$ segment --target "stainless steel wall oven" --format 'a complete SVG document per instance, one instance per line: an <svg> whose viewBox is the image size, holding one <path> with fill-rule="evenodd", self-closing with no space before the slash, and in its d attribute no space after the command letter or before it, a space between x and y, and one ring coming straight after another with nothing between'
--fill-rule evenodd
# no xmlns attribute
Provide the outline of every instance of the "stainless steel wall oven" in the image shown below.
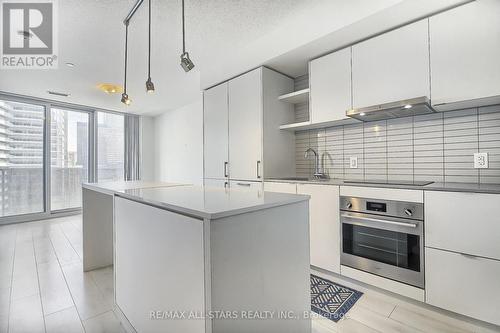
<svg viewBox="0 0 500 333"><path fill-rule="evenodd" d="M383 200L342 196L340 200L341 220L341 264L424 289L424 244L423 240L424 230L424 208L422 203Z"/></svg>

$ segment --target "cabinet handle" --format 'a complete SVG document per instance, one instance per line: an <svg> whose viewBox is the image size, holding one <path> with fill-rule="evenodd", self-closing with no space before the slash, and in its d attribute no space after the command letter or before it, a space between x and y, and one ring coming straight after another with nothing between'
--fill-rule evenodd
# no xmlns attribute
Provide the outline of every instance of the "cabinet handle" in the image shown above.
<svg viewBox="0 0 500 333"><path fill-rule="evenodd" d="M363 217L353 216L349 214L340 214L341 218L348 218L361 221L371 222L375 222L393 225L400 226L415 228L419 227L418 226L418 225L414 223L410 223L393 221L386 220L373 218Z"/></svg>
<svg viewBox="0 0 500 333"><path fill-rule="evenodd" d="M260 167L261 161L257 161L257 166L256 164L257 170L257 179L260 179L261 178L260 174L259 170L260 172Z"/></svg>
<svg viewBox="0 0 500 333"><path fill-rule="evenodd" d="M242 186L250 187L252 185L249 183L237 183L237 185Z"/></svg>
<svg viewBox="0 0 500 333"><path fill-rule="evenodd" d="M228 177L228 174L227 170L228 162L224 162L224 177Z"/></svg>

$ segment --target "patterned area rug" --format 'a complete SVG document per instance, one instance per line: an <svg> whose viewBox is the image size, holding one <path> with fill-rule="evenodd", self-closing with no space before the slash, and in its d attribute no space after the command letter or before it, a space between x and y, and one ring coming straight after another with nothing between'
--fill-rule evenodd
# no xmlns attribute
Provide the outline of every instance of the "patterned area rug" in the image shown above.
<svg viewBox="0 0 500 333"><path fill-rule="evenodd" d="M311 307L312 311L335 322L343 318L344 316L360 297L363 293L347 287L342 286L317 276L311 274Z"/></svg>

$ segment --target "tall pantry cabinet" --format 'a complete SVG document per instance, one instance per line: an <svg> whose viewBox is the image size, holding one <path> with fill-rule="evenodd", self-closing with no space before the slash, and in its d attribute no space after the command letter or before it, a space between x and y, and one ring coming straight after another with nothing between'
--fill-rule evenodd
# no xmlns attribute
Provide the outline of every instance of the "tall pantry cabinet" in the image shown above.
<svg viewBox="0 0 500 333"><path fill-rule="evenodd" d="M293 106L278 100L279 96L293 91L293 79L265 67L261 67L204 91L204 174L206 185L213 184L230 184L229 180L234 180L250 182L262 182L264 178L276 177L295 174L294 137L293 133L278 130L280 125L293 122L294 118Z"/></svg>

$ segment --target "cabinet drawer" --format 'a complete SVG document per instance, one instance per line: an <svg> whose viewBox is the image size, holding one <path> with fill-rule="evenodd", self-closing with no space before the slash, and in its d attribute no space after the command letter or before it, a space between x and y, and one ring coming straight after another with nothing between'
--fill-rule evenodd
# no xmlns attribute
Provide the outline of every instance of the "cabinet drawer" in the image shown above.
<svg viewBox="0 0 500 333"><path fill-rule="evenodd" d="M204 181L204 186L207 187L222 187L227 188L229 185L229 183L227 179L211 179L205 178Z"/></svg>
<svg viewBox="0 0 500 333"><path fill-rule="evenodd" d="M293 183L288 183L268 182L264 182L264 191L271 192L285 193L296 194L297 192L297 184Z"/></svg>
<svg viewBox="0 0 500 333"><path fill-rule="evenodd" d="M262 190L262 186L263 186L262 182L245 181L231 180L229 183L230 187L233 188L239 189L258 190Z"/></svg>
<svg viewBox="0 0 500 333"><path fill-rule="evenodd" d="M425 191L425 245L431 247L500 260L500 242L498 238L500 231L498 208L500 201L500 195L492 194L437 192Z"/></svg>
<svg viewBox="0 0 500 333"><path fill-rule="evenodd" d="M425 278L426 282L426 303L491 323L500 324L500 285L498 281L500 274L500 261L468 256L441 250L426 248Z"/></svg>

